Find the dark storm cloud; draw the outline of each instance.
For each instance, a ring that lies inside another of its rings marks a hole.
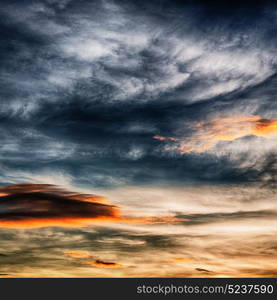
[[[275,182],[274,175],[275,170],[273,150],[251,154],[253,150],[240,154],[215,156],[209,153],[184,156],[166,151],[162,142],[152,138],[156,135],[170,136],[183,132],[190,134],[189,124],[210,118],[217,114],[231,115],[240,113],[244,115],[258,115],[274,120],[274,105],[276,61],[275,57],[276,5],[271,2],[259,1],[254,5],[247,1],[242,3],[230,2],[223,4],[219,1],[150,1],[113,1],[50,1],[2,1],[1,24],[1,104],[0,109],[1,131],[0,163],[3,171],[1,183],[13,183],[17,178],[27,182],[29,173],[60,173],[68,175],[75,184],[92,187],[106,187],[134,184],[177,182],[239,182],[260,181],[266,184]],[[253,158],[249,164],[244,164],[248,157]]]
[[[91,221],[98,218],[116,218],[117,212],[114,206],[101,203],[101,198],[94,195],[80,195],[60,190],[52,186],[46,185],[18,185],[0,189],[0,227],[27,227],[63,226],[70,224],[74,227],[74,223],[79,224],[87,220]]]

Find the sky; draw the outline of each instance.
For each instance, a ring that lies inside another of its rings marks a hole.
[[[272,1],[246,1],[92,0],[2,0],[0,15],[1,34],[0,55],[0,277],[277,277],[277,159],[277,107],[276,103],[277,65],[277,4]]]

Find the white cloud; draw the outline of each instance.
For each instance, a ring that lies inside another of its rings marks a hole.
[[[252,186],[234,186],[229,187],[221,186],[217,186],[211,187],[207,186],[195,187],[169,187],[171,186],[155,187],[148,186],[138,187],[132,186],[107,190],[99,190],[98,193],[106,196],[111,199],[113,203],[120,206],[124,212],[135,212],[135,215],[150,216],[175,215],[175,213],[187,214],[208,213],[231,213],[239,211],[244,212],[256,210],[276,210],[277,206],[276,202],[277,198],[271,190],[264,188]]]
[[[77,38],[70,40],[66,40],[64,44],[63,43],[62,48],[66,55],[74,55],[78,58],[82,60],[88,61],[92,61],[97,58],[104,56],[111,55],[115,47],[114,45],[106,43],[100,43],[99,41],[79,38]]]

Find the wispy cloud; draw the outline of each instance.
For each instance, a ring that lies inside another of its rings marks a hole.
[[[85,261],[81,262],[83,263],[90,266],[98,268],[123,268],[126,267],[122,265],[117,263],[111,262],[107,262],[100,260],[96,260],[94,261]]]
[[[68,256],[74,258],[88,258],[92,256],[88,251],[78,250],[64,250],[63,253]]]
[[[0,204],[2,208],[0,212],[0,228],[30,228],[56,226],[68,227],[81,226],[88,226],[100,222],[112,222],[149,225],[154,224],[166,224],[179,222],[179,220],[173,216],[154,216],[142,217],[134,215],[132,216],[123,216],[119,207],[107,203],[107,198],[91,194],[78,194],[60,189],[53,185],[39,184],[24,184],[5,187],[0,189]]]
[[[277,120],[272,120],[264,119],[259,116],[247,116],[245,117],[229,117],[217,118],[206,121],[202,121],[192,125],[190,129],[193,131],[192,136],[184,137],[172,137],[154,136],[154,138],[163,141],[176,142],[178,146],[173,146],[170,148],[183,154],[195,152],[196,153],[202,153],[210,150],[218,143],[222,141],[229,142],[242,137],[249,136],[266,137],[277,136]]]
[[[106,220],[112,220],[119,217],[118,212],[116,207],[111,205],[101,203],[103,198],[92,195],[80,195],[60,190],[54,186],[48,185],[40,185],[33,184],[29,185],[19,185],[6,187],[1,189],[1,193],[0,204],[2,208],[0,215],[0,227],[15,228],[57,226],[76,226],[85,225],[99,219]]]

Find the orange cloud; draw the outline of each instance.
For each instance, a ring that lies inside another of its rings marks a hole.
[[[123,268],[126,266],[112,262],[107,262],[99,259],[92,255],[88,251],[78,250],[64,250],[63,253],[68,256],[72,258],[82,259],[85,258],[94,258],[94,260],[82,260],[81,263],[89,265],[93,267],[102,268]]]
[[[95,195],[82,195],[62,190],[53,185],[35,184],[23,184],[21,185],[8,186],[0,189],[0,203],[4,208],[0,213],[0,227],[9,228],[29,228],[55,226],[71,227],[78,226],[85,226],[95,222],[107,222],[122,218],[118,207],[111,205],[102,203],[103,198]]]
[[[88,258],[93,256],[87,251],[79,250],[78,250],[64,250],[63,253],[68,256],[74,258]]]
[[[83,261],[83,263],[89,265],[93,267],[102,268],[125,268],[126,266],[116,263],[112,262],[107,262],[99,260],[94,260],[96,261]]]
[[[121,222],[130,223],[140,224],[145,225],[166,224],[171,224],[178,223],[182,222],[177,218],[173,216],[158,216],[156,217],[125,217],[125,218],[121,220]]]
[[[264,119],[259,116],[248,116],[246,117],[230,117],[216,118],[206,121],[199,122],[190,127],[193,132],[193,136],[177,138],[175,137],[154,136],[154,138],[162,141],[175,142],[178,144],[171,147],[172,150],[176,150],[182,154],[195,152],[196,153],[202,153],[211,149],[220,141],[231,141],[245,136],[270,137],[277,134],[277,120]]]
[[[154,136],[154,138],[162,141],[179,141],[179,138],[170,137],[166,137],[160,136],[156,135],[158,136]]]
[[[0,220],[0,228],[8,228],[15,229],[19,228],[28,229],[34,228],[51,227],[83,227],[101,223],[110,222],[117,222],[121,221],[115,218],[111,217],[112,218],[104,217],[97,217],[95,218],[58,218],[48,219],[26,220]]]
[[[176,218],[167,216],[157,217],[130,217],[121,215],[119,207],[102,202],[107,202],[106,198],[94,195],[88,195],[76,194],[62,190],[52,185],[46,185],[28,184],[26,185],[18,185],[5,187],[0,189],[0,203],[5,209],[0,212],[0,228],[34,228],[55,226],[66,227],[75,227],[88,226],[96,223],[111,222],[124,223],[147,224],[145,225],[171,223],[180,222]]]
[[[195,268],[196,271],[207,273],[214,273],[211,271],[206,269],[200,268]]]
[[[190,263],[195,262],[195,260],[191,258],[181,257],[177,257],[173,258],[171,258],[170,257],[169,262],[186,263]]]

